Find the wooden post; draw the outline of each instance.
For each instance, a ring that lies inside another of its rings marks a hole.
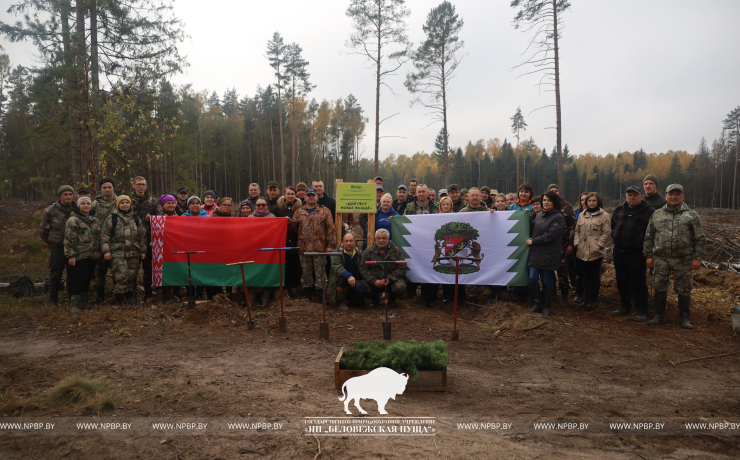
[[[336,242],[336,247],[340,247],[342,240],[342,236],[343,220],[342,222],[343,213],[336,211],[335,224],[337,236]],[[338,197],[337,188],[335,185],[335,201]],[[336,179],[335,183],[343,183],[343,179]]]
[[[366,238],[366,242],[368,247],[374,243],[375,223],[375,216],[374,218],[375,213],[368,213],[368,228]],[[367,183],[375,183],[375,180],[368,180]]]

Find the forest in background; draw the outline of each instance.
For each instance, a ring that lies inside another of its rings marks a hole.
[[[0,48],[0,196],[32,200],[52,195],[60,184],[91,185],[102,177],[115,177],[117,193],[130,192],[132,179],[137,175],[147,176],[152,194],[170,193],[185,185],[193,194],[216,188],[221,196],[246,197],[248,184],[256,181],[264,189],[270,179],[287,184],[321,178],[331,194],[335,179],[363,182],[374,177],[375,161],[362,142],[373,129],[364,110],[353,95],[328,95],[320,101],[310,93],[317,87],[309,82],[308,65],[298,44],[285,44],[278,32],[268,41],[265,64],[275,69],[276,78],[257,87],[253,95],[239,95],[234,88],[221,93],[170,84],[170,77],[187,67],[176,46],[187,37],[183,24],[174,16],[168,0],[136,0],[125,5],[101,0],[31,0],[9,8],[22,19],[15,24],[0,23],[0,33],[9,40],[30,40],[37,46],[42,65],[31,68],[13,65],[11,57]],[[486,185],[501,192],[514,192],[518,184],[529,181],[540,194],[551,183],[558,183],[558,156],[562,162],[567,199],[573,201],[578,191],[599,191],[609,203],[620,200],[627,186],[640,183],[648,172],[659,175],[662,187],[675,181],[685,185],[689,205],[731,208],[737,205],[738,132],[740,128],[740,106],[724,116],[717,114],[719,136],[707,143],[702,137],[694,151],[645,152],[641,149],[600,155],[589,152],[570,152],[566,143],[559,156],[556,146],[546,147],[525,136],[526,124],[517,108],[510,133],[481,133],[481,139],[452,146],[446,124],[427,146],[417,146],[416,152],[395,152],[378,161],[377,170],[395,194],[395,186],[413,179],[437,189],[445,187],[445,145],[449,156],[449,182],[465,187]]]

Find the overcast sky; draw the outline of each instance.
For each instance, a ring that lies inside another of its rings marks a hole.
[[[740,103],[740,62],[735,53],[740,34],[736,19],[740,16],[740,0],[571,0],[572,8],[564,14],[565,27],[560,45],[563,140],[576,155],[592,152],[599,155],[642,148],[649,152],[664,152],[670,149],[695,151],[703,135],[709,143],[721,133],[721,120]],[[173,77],[174,84],[192,84],[195,90],[216,90],[221,96],[227,88],[235,87],[240,95],[253,96],[257,86],[272,83],[273,74],[264,55],[267,41],[278,30],[287,43],[296,42],[303,48],[315,90],[309,95],[319,101],[354,94],[370,119],[364,144],[364,157],[373,157],[374,95],[374,72],[362,57],[350,54],[344,44],[353,29],[345,13],[349,0],[210,1],[176,0],[175,12],[185,23],[191,38],[180,46],[190,65],[184,74]],[[464,146],[470,140],[512,138],[510,118],[520,105],[529,128],[523,136],[533,136],[537,144],[551,150],[556,140],[554,107],[530,113],[533,109],[554,103],[554,93],[539,91],[535,75],[516,78],[521,72],[511,68],[522,61],[528,35],[510,25],[515,13],[508,0],[458,0],[453,2],[465,24],[460,34],[467,54],[449,88],[448,126],[452,146]],[[381,136],[405,136],[380,140],[380,156],[430,151],[441,124],[433,124],[422,107],[409,108],[410,95],[403,86],[404,74],[412,69],[410,62],[394,77],[387,79],[397,96],[384,89],[381,99],[381,118],[400,113],[381,125]],[[407,0],[409,36],[416,45],[423,39],[422,25],[435,2]],[[34,50],[31,45],[4,44],[13,64],[34,65]],[[13,21],[3,10],[1,21]]]

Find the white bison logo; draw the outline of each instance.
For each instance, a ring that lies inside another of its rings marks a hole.
[[[360,407],[360,399],[373,399],[377,401],[379,414],[388,414],[385,410],[385,406],[390,398],[395,399],[395,395],[404,393],[409,377],[406,373],[400,374],[389,368],[381,367],[371,371],[366,375],[350,378],[342,385],[342,392],[343,396],[338,399],[344,402],[345,413],[352,415],[348,407],[349,403],[352,399],[356,400],[354,404],[363,415],[368,413]]]

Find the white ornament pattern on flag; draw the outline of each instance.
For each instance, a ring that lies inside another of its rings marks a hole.
[[[158,286],[162,286],[162,268],[164,257],[163,249],[165,225],[166,216],[151,216],[152,254],[152,269],[153,285]]]

